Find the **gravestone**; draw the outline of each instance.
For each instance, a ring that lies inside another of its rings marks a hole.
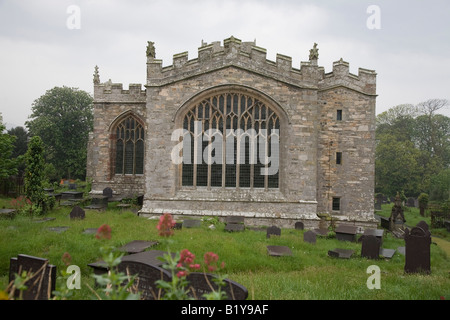
[[[375,202],[375,207],[374,205],[375,210],[382,210],[381,204],[383,203],[379,202]]]
[[[327,236],[329,231],[328,230],[328,229],[321,228],[317,228],[312,230],[312,231],[317,234],[315,235],[322,236]]]
[[[365,235],[363,240],[362,241],[361,257],[365,257],[369,259],[378,259],[380,254],[381,243],[380,239],[373,235]]]
[[[188,288],[190,289],[188,295],[196,299],[200,300],[204,300],[203,294],[209,293],[218,290],[218,285],[213,281],[216,277],[215,275],[207,273],[195,272],[190,272],[186,278],[189,283]],[[247,288],[238,283],[228,279],[224,279],[225,285],[220,289],[226,293],[227,300],[246,300],[248,296],[248,292]]]
[[[160,280],[167,281],[167,282],[171,281],[171,273],[164,269],[155,265],[144,263],[137,261],[132,261],[122,260],[118,267],[118,271],[130,276],[136,276],[133,283],[133,292],[139,292],[141,295],[141,299],[148,300],[154,300],[158,299],[163,296],[164,292],[157,287],[156,281]],[[126,280],[125,283],[129,283]]]
[[[56,279],[56,266],[49,264],[47,259],[22,254],[18,254],[17,258],[10,258],[9,281],[10,282],[15,280],[15,273],[20,274],[25,271],[33,273],[32,279],[28,280],[25,284],[27,288],[23,293],[22,299],[27,300],[46,300],[52,297],[52,293],[55,289]],[[16,290],[14,294],[16,298],[19,297],[19,290]]]
[[[85,211],[81,208],[82,207],[76,206],[71,210],[70,215],[70,219],[84,219],[85,217]]]
[[[405,241],[405,264],[404,269],[406,273],[419,273],[421,272],[429,274],[431,272],[430,263],[430,256],[431,234],[426,223],[419,222],[417,226],[411,229],[411,231],[407,228],[405,231],[404,239]]]
[[[183,228],[191,228],[200,227],[201,225],[201,220],[193,219],[187,219],[183,221]]]
[[[292,256],[292,252],[289,247],[285,246],[275,246],[269,245],[268,247],[267,245],[268,254],[271,256],[278,256],[276,257],[283,256]]]
[[[412,197],[411,197],[407,199],[406,206],[409,207],[415,207],[415,199]]]
[[[244,221],[244,217],[238,216],[230,216],[232,217],[227,217],[225,221],[226,222],[225,231],[234,232],[244,231],[245,230]]]
[[[15,214],[16,214],[16,210],[14,209],[0,209],[0,218],[5,218],[10,219],[14,218]]]
[[[87,209],[94,209],[99,210],[106,209],[108,206],[108,197],[106,196],[100,195],[96,195],[91,198],[91,204],[85,207]]]
[[[329,250],[328,252],[328,256],[333,257],[344,259],[348,259],[353,255],[354,251],[355,250],[345,249],[336,248],[332,250]]]
[[[160,259],[167,253],[166,251],[158,250],[147,250],[149,251],[145,251],[138,253],[123,256],[121,261],[131,261],[140,262],[146,264],[162,267],[162,265],[166,263]],[[171,253],[172,258],[175,258],[176,254],[175,253]]]
[[[365,237],[371,235],[377,237],[380,241],[381,245],[383,241],[384,230],[382,229],[365,229],[363,234],[358,240],[358,242],[362,242]]]
[[[62,199],[82,199],[83,197],[83,192],[71,191],[66,191],[61,193],[62,197]]]
[[[149,248],[158,244],[158,242],[152,241],[139,240],[135,240],[131,242],[130,242],[119,248],[117,249],[123,252],[125,252],[129,254],[133,254],[142,252]]]
[[[176,222],[174,226],[174,229],[179,230],[181,230],[183,225],[183,223],[181,222]]]
[[[357,228],[356,226],[341,224],[335,229],[336,237],[337,239],[341,241],[345,241],[356,242],[356,238]]]
[[[303,236],[303,241],[306,242],[314,244],[316,243],[316,235],[317,235],[314,231],[308,230],[310,231],[306,231]]]
[[[298,230],[304,230],[304,223],[302,222],[296,222],[295,225],[295,229]]]
[[[275,226],[272,226],[268,228],[267,227],[266,238],[270,238],[272,235],[281,236],[281,229]]]
[[[109,199],[113,197],[113,190],[111,188],[107,187],[108,188],[103,189],[103,196],[105,196]]]

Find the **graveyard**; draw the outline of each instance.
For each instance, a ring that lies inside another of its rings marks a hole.
[[[242,220],[226,221],[218,218],[206,216],[202,219],[178,221],[169,242],[158,234],[158,219],[143,218],[136,214],[139,207],[136,203],[125,206],[119,201],[110,201],[101,209],[88,203],[70,206],[59,203],[45,215],[35,217],[24,214],[0,219],[0,290],[5,290],[10,282],[10,264],[22,255],[46,259],[49,265],[56,270],[55,288],[64,285],[60,272],[68,267],[62,256],[70,256],[70,264],[79,266],[81,275],[81,289],[74,289],[70,300],[97,300],[91,289],[95,287],[94,270],[93,266],[101,257],[98,249],[106,243],[116,248],[128,248],[123,260],[132,268],[141,262],[138,256],[131,254],[150,255],[155,252],[179,252],[186,248],[195,255],[195,262],[201,264],[205,252],[214,252],[226,266],[220,271],[231,283],[244,288],[245,294],[240,299],[259,300],[437,300],[450,298],[449,255],[447,244],[450,238],[445,229],[430,229],[429,258],[429,270],[409,270],[415,266],[405,261],[405,239],[399,239],[379,225],[376,231],[358,234],[351,228],[329,228],[325,230],[308,230],[297,224],[291,228],[279,228],[272,226],[253,228],[245,225]],[[380,289],[370,289],[367,283],[370,276],[369,267],[375,265],[380,269]],[[415,219],[430,223],[430,217],[417,218],[418,209],[405,210],[406,221],[413,221],[413,225],[407,225],[414,235]],[[111,227],[111,237],[107,240],[99,240],[94,235],[102,224]],[[378,214],[389,214],[392,204],[383,204]],[[11,199],[1,198],[0,207],[5,208]]]

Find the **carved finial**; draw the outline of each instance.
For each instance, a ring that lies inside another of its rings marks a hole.
[[[94,76],[93,81],[94,85],[96,85],[100,84],[100,79],[98,70],[98,66],[96,64],[95,69],[93,76]]]
[[[155,49],[154,44],[154,42],[148,41],[148,43],[146,53],[147,57],[154,58],[156,57]]]
[[[310,53],[309,58],[310,62],[312,60],[318,60],[319,55],[318,51],[319,49],[317,47],[317,43],[314,43],[314,45],[312,49],[310,49]]]

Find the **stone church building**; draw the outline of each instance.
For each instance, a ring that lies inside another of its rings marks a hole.
[[[139,215],[148,216],[170,213],[179,218],[183,215],[191,217],[208,216],[243,216],[247,225],[277,225],[281,227],[293,227],[296,221],[302,221],[306,227],[317,227],[322,216],[363,227],[376,226],[374,207],[376,72],[360,68],[357,75],[349,73],[349,64],[341,59],[333,63],[332,71],[327,73],[318,64],[318,52],[317,43],[309,52],[309,60],[301,63],[299,68],[292,67],[292,58],[278,53],[274,62],[266,59],[266,49],[256,46],[256,42],[245,42],[231,36],[222,42],[202,43],[197,58],[189,60],[187,52],[173,55],[173,65],[162,67],[162,61],[156,58],[154,42],[147,43],[147,77],[145,85],[131,83],[126,91],[121,83],[101,82],[97,67],[94,76],[94,129],[89,139],[87,176],[92,182],[92,194],[100,193],[108,186],[119,196],[145,196]]]

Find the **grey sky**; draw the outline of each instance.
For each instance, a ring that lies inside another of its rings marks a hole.
[[[267,49],[267,58],[274,61],[277,53],[293,57],[293,68],[300,68],[300,61],[307,61],[310,47],[317,41],[319,49],[319,64],[328,72],[332,71],[332,63],[342,58],[350,64],[350,72],[357,74],[359,67],[377,71],[377,114],[399,104],[407,103],[416,104],[431,98],[450,99],[450,0],[381,1],[347,0],[302,1],[298,0],[237,0],[218,1],[210,0],[155,1],[85,0],[0,0],[0,112],[7,127],[23,125],[30,114],[33,101],[55,86],[75,87],[93,93],[92,76],[95,64],[99,66],[101,81],[123,82],[126,89],[129,83],[145,83],[146,63],[145,50],[148,39],[155,42],[157,59],[163,59],[163,66],[171,65],[173,54],[189,51],[189,59],[196,58],[202,40],[206,42],[222,41],[232,35],[244,41],[256,41],[257,45]],[[371,4],[380,8],[380,29],[369,29],[366,22],[373,14],[366,11]],[[67,11],[72,4],[80,9],[80,30],[66,27],[74,13]],[[450,117],[450,109],[445,112]]]

